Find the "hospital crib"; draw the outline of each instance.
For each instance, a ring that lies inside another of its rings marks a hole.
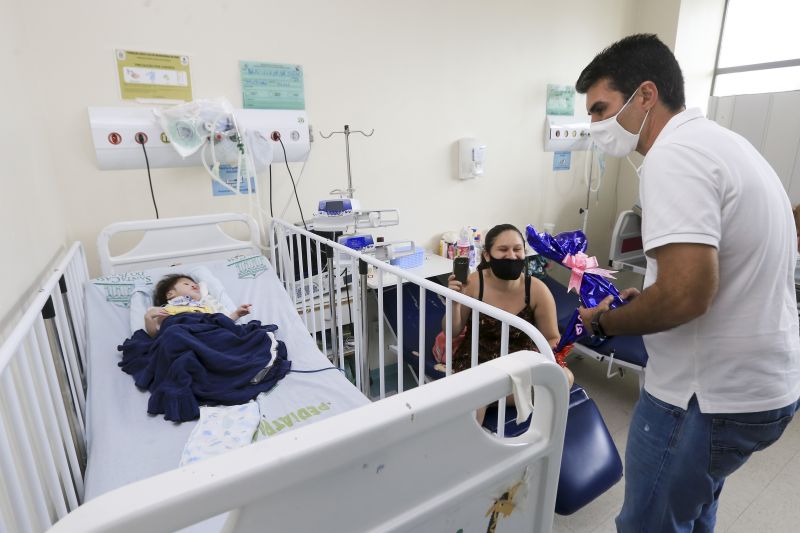
[[[126,316],[89,281],[82,246],[77,242],[54,271],[47,267],[41,292],[25,311],[0,352],[0,531],[123,531],[173,531],[192,525],[192,531],[221,531],[206,519],[222,518],[228,531],[261,531],[266,524],[279,531],[381,531],[442,530],[456,522],[471,530],[490,521],[488,507],[498,531],[550,531],[567,410],[567,393],[563,375],[547,355],[519,352],[413,390],[398,383],[398,394],[184,468],[172,468],[121,484],[86,501],[86,472],[98,469],[92,412],[97,412],[98,360],[116,368],[116,351],[96,341],[109,330],[128,330]],[[245,221],[248,217],[214,215],[122,223],[129,231],[144,230],[144,248],[122,257],[135,275],[138,269],[183,268],[191,262],[214,256],[208,267],[268,292],[274,306],[262,305],[262,309],[290,308],[280,331],[298,333],[285,341],[314,352],[310,335],[325,328],[321,299],[292,301],[298,284],[291,271],[282,268],[286,247],[268,265],[253,247],[258,239],[242,241],[223,234],[219,224]],[[529,379],[538,396],[530,431],[508,442],[500,436],[489,438],[476,427],[472,411],[510,393],[510,375]],[[518,510],[508,517],[493,509],[517,489]],[[350,289],[335,281],[327,294],[358,294],[358,275]],[[338,333],[329,342],[340,365],[346,344]],[[123,416],[127,402],[115,404],[110,397],[107,410]],[[547,346],[540,333],[527,324],[528,332],[540,346]],[[330,310],[341,320],[345,307],[339,299]],[[448,291],[419,279],[419,290]],[[250,281],[249,260],[264,273]],[[153,442],[145,448],[159,455],[163,442]],[[369,382],[368,374],[355,373],[362,385]],[[339,378],[343,386],[356,390],[338,374],[328,373]],[[322,240],[332,248],[332,257],[344,251]],[[114,308],[112,322],[102,312]],[[380,397],[392,394],[381,384]],[[90,451],[87,469],[85,448],[88,441]],[[274,271],[282,270],[285,287]],[[328,274],[318,270],[318,282]],[[393,269],[386,264],[387,279]]]

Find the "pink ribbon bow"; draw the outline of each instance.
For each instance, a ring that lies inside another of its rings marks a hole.
[[[618,272],[600,268],[598,268],[598,262],[595,256],[590,257],[580,251],[576,255],[568,254],[561,263],[572,270],[568,286],[568,292],[574,288],[576,293],[579,294],[582,278],[584,273],[589,273],[612,279],[616,279],[612,274]]]

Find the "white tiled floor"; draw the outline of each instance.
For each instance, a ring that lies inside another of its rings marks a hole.
[[[753,455],[747,463],[727,480],[721,497],[717,520],[717,533],[800,533],[800,422],[795,418],[779,441],[768,449]],[[628,425],[633,407],[638,397],[638,381],[635,373],[626,373],[624,377],[605,378],[606,366],[591,359],[569,361],[578,384],[582,385],[598,405],[621,456],[624,457]],[[622,504],[624,488],[624,477],[620,482],[587,506],[570,516],[556,516],[553,529],[554,533],[603,533],[616,531],[614,519]]]

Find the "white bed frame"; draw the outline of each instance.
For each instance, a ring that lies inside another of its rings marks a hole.
[[[0,349],[0,527],[0,531],[41,531],[77,507],[83,497],[83,476],[86,458],[85,439],[85,388],[84,373],[86,346],[83,284],[88,278],[83,247],[76,242],[41,287],[37,296],[29,306]]]
[[[273,220],[271,256],[288,289],[296,295],[293,262],[298,249],[285,244],[309,237],[330,248],[337,264],[360,260],[374,266],[379,277],[394,276],[399,290],[404,282],[418,285],[423,299],[429,289],[445,297],[449,326],[453,300],[503,320],[502,353],[506,356],[509,324],[529,334],[543,353],[519,352],[405,392],[402,377],[402,357],[398,357],[398,393],[387,398],[381,363],[380,401],[267,440],[114,490],[79,506],[83,496],[84,392],[82,357],[86,350],[82,284],[88,279],[82,247],[74,245],[0,350],[0,531],[78,531],[172,531],[227,512],[224,531],[485,531],[491,521],[501,531],[551,531],[568,402],[567,383],[541,333],[521,319],[283,222]],[[98,238],[104,274],[187,261],[252,253],[260,248],[257,225],[245,215],[217,215],[116,224]],[[537,397],[530,431],[509,440],[499,434],[489,435],[475,421],[474,410],[499,398],[501,415],[514,377],[529,375]],[[324,329],[325,297],[322,290],[299,307],[311,335]],[[363,325],[358,298],[353,298],[358,386],[366,390],[366,352],[360,342]],[[115,257],[108,252],[110,239],[118,231],[145,231],[145,237],[132,251]],[[231,238],[218,224],[241,221],[250,231],[246,240]],[[343,366],[341,320],[333,337],[337,363]],[[40,316],[49,299],[55,303],[54,325],[48,327]],[[335,316],[342,317],[342,298],[333,299]],[[360,279],[354,275],[352,295],[361,293]],[[402,322],[398,323],[398,352],[402,353]],[[398,321],[402,321],[402,298],[398,298]],[[319,272],[317,281],[323,286],[327,275]],[[448,349],[447,368],[452,369],[452,355]],[[378,291],[379,313],[382,309],[382,291]],[[477,327],[478,313],[473,313],[473,327]],[[56,287],[67,287],[64,297]]]

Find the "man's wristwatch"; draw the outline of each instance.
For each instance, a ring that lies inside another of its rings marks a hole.
[[[594,335],[592,336],[599,338],[600,340],[604,340],[608,338],[608,336],[605,332],[600,322],[601,316],[606,312],[605,310],[597,313],[594,318],[591,322],[591,327],[593,331]]]

